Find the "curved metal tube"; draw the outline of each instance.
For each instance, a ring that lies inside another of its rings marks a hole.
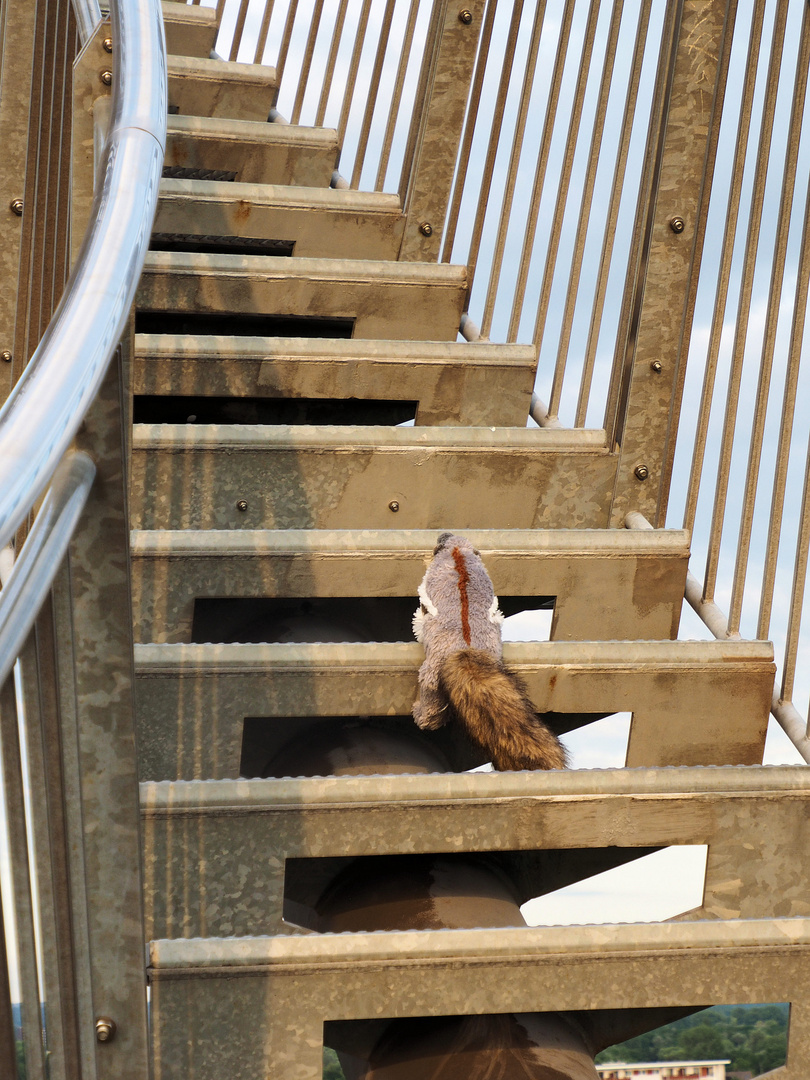
[[[0,595],[0,687],[11,671],[62,561],[87,499],[96,471],[95,465],[89,455],[81,451],[69,454],[59,466],[25,543]]]
[[[88,41],[102,17],[99,0],[72,0],[72,5],[76,19],[77,26],[82,46]]]
[[[109,134],[100,167],[90,226],[62,299],[34,355],[0,413],[0,548],[10,540],[36,498],[40,495],[69,446],[99,388],[112,355],[124,329],[148,247],[157,200],[166,139],[167,93],[166,54],[159,0],[114,0],[111,11],[117,64]]]

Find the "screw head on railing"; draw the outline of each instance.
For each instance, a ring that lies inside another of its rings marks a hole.
[[[468,9],[462,9],[459,13],[459,21],[465,25],[470,25],[473,20],[473,16],[472,12]]]
[[[685,228],[685,222],[683,218],[676,216],[671,219],[669,224],[671,229],[674,233],[679,234],[683,232]]]
[[[103,1016],[96,1018],[95,1025],[96,1037],[98,1042],[105,1043],[111,1041],[116,1033],[117,1027],[115,1021],[108,1017]]]
[[[112,38],[103,38],[102,44],[103,48],[106,52],[111,54],[113,50],[113,43]]]
[[[24,204],[22,199],[16,198],[10,202],[9,207],[12,212],[17,216],[22,216]]]
[[[241,499],[236,502],[236,507],[238,511],[242,512],[246,512],[248,509],[248,504],[246,500]]]
[[[634,474],[638,480],[645,481],[649,475],[649,470],[647,465],[642,463],[636,466],[634,470]]]
[[[109,70],[103,70],[100,74],[99,78],[102,84],[106,86],[110,86],[112,82],[112,72]]]
[[[426,237],[430,237],[433,233],[433,229],[432,225],[428,222],[422,222],[419,226],[419,230],[422,235]]]
[[[399,502],[393,499],[388,505],[389,509],[393,512],[398,512],[400,508]]]
[[[654,373],[659,374],[662,372],[663,368],[661,361],[655,360],[650,363],[650,368]]]
[[[4,363],[11,363],[13,357],[11,351],[7,349],[0,351],[0,357]]]

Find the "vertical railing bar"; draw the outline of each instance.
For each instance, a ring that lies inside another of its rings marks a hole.
[[[226,0],[217,0],[216,11],[216,19],[218,24],[220,24],[224,10],[226,2]]]
[[[500,138],[500,134],[511,75],[511,66],[509,59],[514,56],[523,7],[523,0],[515,0],[505,50],[505,58],[500,77],[491,130],[474,221],[467,262],[469,279],[473,282],[482,237],[486,213]]]
[[[718,360],[722,337],[742,191],[745,158],[749,135],[757,72],[757,59],[760,50],[765,4],[754,4],[753,18],[740,111],[740,122],[737,135],[720,262],[718,272],[715,302],[704,374],[703,384],[684,515],[684,528],[693,530],[696,516]]]
[[[496,8],[496,3],[491,1],[487,5],[471,88],[464,131],[460,147],[457,171],[454,183],[453,195],[448,210],[443,239],[442,262],[449,262],[451,258],[470,157],[472,143],[475,134],[481,95],[488,59]]]
[[[746,341],[767,175],[768,153],[771,141],[785,30],[787,3],[777,5],[762,122],[745,249],[742,278],[739,293],[740,298],[732,354],[732,371],[729,384],[712,518],[704,583],[704,598],[714,599],[729,479]]]
[[[440,46],[447,0],[432,0],[417,84],[415,93],[413,114],[409,125],[398,190],[403,206],[407,203],[414,178],[415,164],[422,119],[429,108],[429,90],[431,75]]]
[[[797,57],[792,110],[788,135],[777,234],[774,247],[773,265],[764,339],[761,382],[749,466],[753,466],[756,445],[756,476],[747,475],[745,529],[741,531],[729,616],[739,621],[745,575],[750,549],[754,504],[760,466],[767,403],[784,278],[791,213],[795,190],[798,156],[807,86],[807,72],[810,61],[810,10],[805,6],[800,45]],[[801,351],[800,345],[804,324],[804,306],[794,307],[791,340],[785,374],[782,412],[774,478],[772,502],[761,594],[757,636],[764,639],[768,634],[780,539],[782,517]],[[801,287],[806,250],[806,236],[803,232],[797,290]],[[798,324],[799,344],[794,339]],[[805,205],[805,225],[809,221]]]
[[[796,557],[794,564],[790,606],[787,624],[783,671],[780,696],[783,701],[792,701],[796,666],[800,634],[805,585],[810,547],[810,436],[809,436],[805,466],[799,525],[797,532]]]
[[[623,0],[616,0],[611,17],[610,32],[606,49],[589,152],[588,164],[582,192],[580,210],[562,320],[555,371],[559,371],[559,384],[561,388],[567,366],[571,334],[579,290],[582,266],[598,165],[601,151],[607,107],[614,72],[616,51],[623,10]]]
[[[351,188],[358,188],[365,159],[371,126],[379,89],[380,77],[387,49],[394,10],[396,0],[387,0],[374,63],[366,106],[360,132],[351,182]]]
[[[567,53],[575,5],[567,3],[564,9],[545,117],[542,137],[539,148],[526,227],[507,338],[511,342],[516,341],[523,307],[543,190]]]
[[[334,26],[323,80],[321,93],[316,115],[315,126],[319,127],[323,125],[331,91],[335,68],[347,12],[348,0],[340,0],[339,6]]]
[[[41,1018],[41,996],[37,974],[35,921],[25,810],[21,753],[14,677],[12,673],[0,689],[0,735],[10,860],[14,893],[18,964],[23,1022],[23,1036],[26,1064],[26,1080],[45,1080],[46,1073]]]
[[[6,930],[4,917],[2,892],[0,890],[0,1075],[12,1078],[17,1076],[16,1042],[12,1004],[9,962],[6,940]]]
[[[234,31],[229,56],[229,61],[236,61],[242,38],[248,8],[250,0],[241,0]]]
[[[375,185],[375,190],[380,191],[384,188],[385,177],[388,167],[404,84],[413,44],[413,40],[419,4],[419,0],[411,0],[396,79],[387,121]]]
[[[276,70],[277,86],[281,87],[285,69],[298,6],[298,0],[291,0],[287,13],[276,65]]]
[[[489,285],[481,325],[481,336],[489,337],[499,284],[517,177],[519,162],[523,148],[525,129],[534,81],[546,7],[545,0],[539,0],[536,8],[525,69],[517,121],[513,137],[508,171],[493,259],[491,263]]]
[[[309,79],[323,8],[324,0],[315,0],[301,69],[299,77],[298,86],[290,120],[294,126],[300,122],[301,113]]]
[[[556,267],[559,244],[567,201],[587,82],[585,75],[589,67],[592,55],[597,22],[601,0],[592,0],[578,73],[577,88],[570,118],[565,154],[560,176],[557,196],[534,328],[533,340],[539,355],[545,331],[545,324]],[[565,367],[555,366],[549,403],[549,414],[553,417],[558,415]]]
[[[337,129],[339,146],[343,144],[351,108],[361,55],[362,54],[370,11],[371,0],[364,0],[358,25],[356,40],[352,53],[342,107]]]
[[[270,23],[274,8],[274,0],[265,0],[265,7],[254,53],[254,63],[258,64],[262,63],[268,35]]]
[[[641,8],[634,48],[634,60],[629,79],[625,100],[621,131],[614,172],[589,330],[575,420],[575,427],[583,426],[586,418],[608,283],[619,212],[633,127],[651,13],[652,0],[645,0]]]

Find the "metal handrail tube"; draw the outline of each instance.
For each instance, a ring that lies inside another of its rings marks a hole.
[[[83,46],[90,39],[102,18],[99,0],[72,0],[72,5],[80,38]]]
[[[36,351],[0,413],[0,548],[11,539],[37,497],[41,494],[69,446],[99,388],[126,323],[148,247],[165,151],[167,106],[166,55],[160,4],[155,0],[145,4],[114,0],[111,13],[117,65],[109,133],[101,162],[89,228],[62,299]]]
[[[95,463],[84,451],[68,454],[58,467],[51,485],[0,596],[0,687],[9,675],[57,573],[87,499],[96,471]]]

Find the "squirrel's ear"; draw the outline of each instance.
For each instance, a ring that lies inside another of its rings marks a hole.
[[[450,532],[442,532],[439,536],[433,552],[434,556],[440,552],[447,543],[449,539],[454,535]]]

